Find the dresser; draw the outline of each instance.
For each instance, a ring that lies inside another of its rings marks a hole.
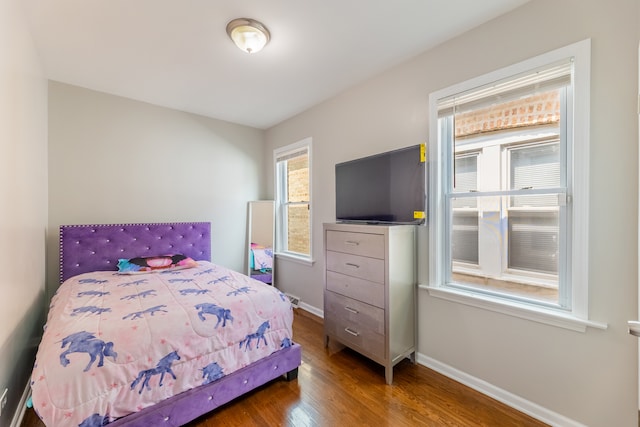
[[[334,340],[358,352],[385,367],[386,384],[393,384],[393,366],[408,356],[415,362],[415,341],[416,330],[415,310],[416,286],[415,225],[367,225],[340,223],[324,224],[325,271],[324,314],[325,347]]]

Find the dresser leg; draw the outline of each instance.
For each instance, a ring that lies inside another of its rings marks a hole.
[[[326,335],[324,337],[324,347],[327,348],[328,348],[329,341],[329,337],[330,336]]]
[[[385,369],[385,376],[386,384],[391,385],[392,385],[393,379],[393,366],[386,366]]]

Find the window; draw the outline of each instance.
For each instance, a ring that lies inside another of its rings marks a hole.
[[[311,261],[311,202],[310,179],[310,159],[311,139],[309,138],[274,151],[275,169],[276,217],[276,251],[280,254],[303,260]]]
[[[452,201],[452,209],[451,237],[452,253],[452,261],[458,264],[465,263],[469,266],[478,266],[479,261],[478,230],[478,217],[477,202],[475,198],[465,198]],[[455,156],[454,175],[455,184],[453,192],[472,192],[477,191],[477,171],[478,153],[460,154]]]
[[[529,272],[548,274],[553,283],[552,289],[557,292],[558,287],[557,280],[559,272],[558,265],[560,248],[558,243],[560,238],[558,199],[553,195],[538,195],[534,196],[511,196],[507,213],[508,235],[508,268],[512,271],[520,271],[525,275]],[[508,149],[510,190],[560,187],[560,142],[552,143],[540,143]],[[551,292],[556,299],[557,294]]]
[[[586,40],[430,95],[431,123],[438,123],[431,131],[430,206],[430,267],[429,288],[433,295],[520,315],[555,324],[551,317],[576,320],[569,327],[582,331],[588,323],[587,304],[588,125],[590,42]]]

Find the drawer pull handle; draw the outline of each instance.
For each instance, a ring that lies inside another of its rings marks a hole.
[[[356,337],[360,336],[359,335],[359,333],[350,329],[351,328],[345,328],[344,331]]]
[[[344,265],[349,266],[355,268],[359,268],[359,265],[352,263],[347,263]]]
[[[359,311],[348,306],[346,306],[343,308],[353,314],[359,314]]]
[[[355,246],[359,246],[359,242],[357,241],[346,241],[345,244],[348,245]]]

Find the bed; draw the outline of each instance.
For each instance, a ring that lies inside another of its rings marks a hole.
[[[60,278],[62,284],[53,299],[31,379],[32,399],[35,410],[47,426],[70,425],[87,426],[180,426],[263,384],[282,376],[289,380],[295,379],[301,360],[301,347],[293,342],[291,328],[293,313],[288,298],[275,288],[241,274],[211,263],[210,224],[199,222],[186,223],[89,225],[60,226]],[[118,261],[181,253],[180,263],[165,269],[142,274],[117,274]],[[185,260],[196,260],[198,265],[184,264]]]

